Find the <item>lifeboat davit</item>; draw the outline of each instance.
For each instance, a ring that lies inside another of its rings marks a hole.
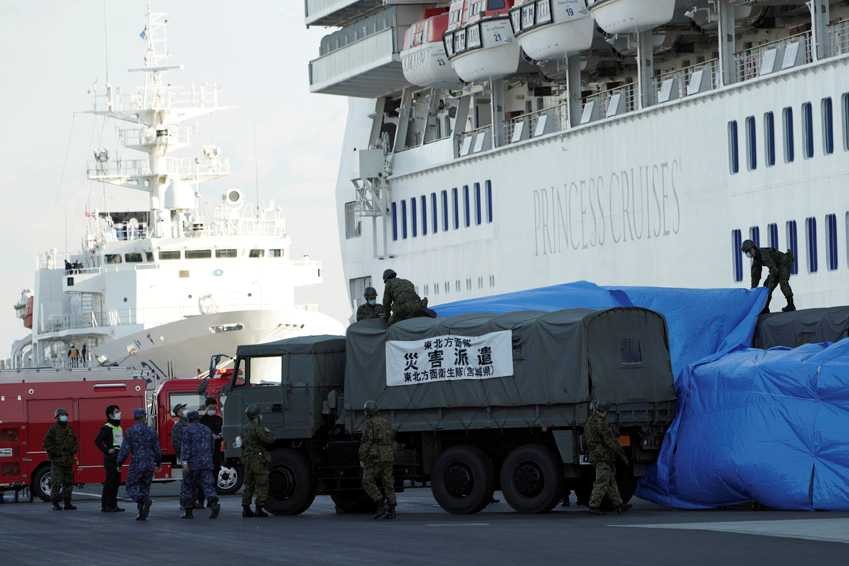
[[[592,44],[595,28],[594,21],[584,0],[517,0],[510,12],[513,33],[527,56],[536,61],[545,61],[567,57],[576,53],[589,50]]]
[[[405,33],[403,48],[400,54],[404,76],[411,84],[423,87],[448,88],[461,86],[462,82],[448,60],[443,43],[443,36],[448,27],[449,14],[446,10],[410,25]]]
[[[647,31],[667,23],[673,19],[675,7],[675,0],[589,0],[588,4],[593,17],[600,27],[609,34],[630,33]]]
[[[456,72],[463,81],[469,82],[499,78],[517,73],[520,59],[520,47],[513,34],[509,12],[515,0],[452,0],[449,12],[448,28],[444,35],[445,50],[451,64]]]

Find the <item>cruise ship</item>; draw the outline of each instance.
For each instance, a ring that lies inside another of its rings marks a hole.
[[[739,250],[744,240],[793,252],[792,285],[799,308],[849,304],[849,1],[839,0],[305,0],[305,25],[330,27],[308,69],[311,92],[349,97],[349,111],[337,188],[342,255],[352,301],[370,284],[381,290],[381,274],[386,267],[413,281],[432,304],[574,280],[591,280],[602,284],[701,287],[750,286],[749,266]],[[777,292],[772,307],[782,309],[784,301]]]
[[[124,125],[116,130],[121,149],[94,148],[87,178],[119,189],[109,203],[120,201],[120,191],[135,190],[149,194],[148,210],[86,210],[87,227],[79,252],[66,254],[51,249],[38,257],[33,288],[23,291],[14,309],[30,333],[13,344],[10,358],[2,365],[12,368],[119,366],[143,371],[154,378],[189,377],[205,371],[213,353],[233,354],[238,344],[271,341],[298,335],[344,332],[344,325],[309,305],[295,305],[295,288],[322,283],[320,262],[304,257],[294,259],[282,209],[248,203],[239,188],[201,199],[200,183],[226,176],[230,167],[220,148],[206,143],[191,157],[172,156],[191,145],[195,121],[220,109],[218,86],[209,84],[181,88],[172,83],[171,73],[183,67],[169,62],[166,14],[152,11],[149,2],[139,43],[143,45],[143,65],[129,70],[143,79],[143,86],[128,94],[108,83],[94,94],[93,117]]]

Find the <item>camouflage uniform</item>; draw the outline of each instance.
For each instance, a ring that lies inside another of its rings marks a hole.
[[[794,304],[793,293],[789,283],[793,262],[793,254],[789,251],[784,253],[769,247],[755,248],[751,266],[751,289],[757,288],[761,280],[763,267],[767,268],[769,273],[763,284],[769,291],[769,296],[764,310],[768,312],[773,292],[778,285],[789,306]]]
[[[131,454],[132,460],[129,467],[126,485],[127,495],[138,504],[150,503],[150,487],[153,480],[155,470],[161,463],[162,458],[158,439],[156,433],[146,424],[142,422],[137,422],[126,431],[118,457],[118,463],[120,467]]]
[[[56,423],[50,427],[45,437],[43,446],[48,455],[51,465],[51,500],[55,505],[62,499],[66,506],[70,505],[73,486],[73,469],[75,462],[75,456],[78,451],[79,446],[70,424],[62,424]]]
[[[389,324],[393,324],[399,321],[415,317],[420,316],[423,306],[421,299],[416,292],[413,283],[405,279],[394,277],[385,282],[383,299],[384,319]]]
[[[615,464],[617,457],[627,461],[625,453],[612,434],[605,415],[599,412],[593,411],[584,426],[584,437],[589,453],[590,460],[595,465],[595,479],[589,503],[591,509],[599,509],[606,495],[609,499],[612,506],[618,507],[623,504],[616,480],[616,473]]]
[[[364,303],[358,307],[356,314],[356,321],[375,319],[381,319],[385,317],[384,308],[381,304],[371,305]]]
[[[363,488],[372,499],[379,504],[384,501],[384,497],[390,507],[394,507],[396,503],[393,472],[394,458],[394,433],[388,421],[380,415],[368,416],[365,424],[359,449],[359,457],[363,470]],[[382,485],[382,490],[378,487],[378,483]]]
[[[196,486],[200,485],[204,498],[217,498],[214,475],[213,450],[213,438],[211,430],[200,422],[189,422],[183,430],[181,446],[181,459],[184,464],[184,471],[180,494],[181,506],[185,509],[193,508]],[[185,464],[189,465],[190,471],[185,471]]]
[[[249,506],[255,495],[257,506],[264,506],[267,502],[269,483],[268,472],[269,458],[265,448],[272,444],[274,439],[270,431],[257,420],[251,420],[243,432],[243,442],[241,450],[241,459],[245,476],[244,487],[242,498],[242,506]]]

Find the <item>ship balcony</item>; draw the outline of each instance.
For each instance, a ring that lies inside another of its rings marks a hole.
[[[399,91],[410,85],[404,78],[400,56],[405,29],[423,13],[420,8],[400,7],[391,7],[322,38],[319,57],[309,63],[310,90],[314,93],[331,94],[365,98],[376,98]]]
[[[305,22],[307,26],[317,26],[340,27],[344,26],[363,14],[376,9],[382,6],[383,0],[305,0]]]

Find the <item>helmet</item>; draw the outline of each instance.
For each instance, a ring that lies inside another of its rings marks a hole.
[[[372,287],[367,287],[364,292],[364,296],[366,299],[375,298],[377,297],[377,290]]]
[[[396,277],[397,275],[395,271],[391,269],[386,269],[383,273],[383,281],[385,282]]]
[[[67,416],[68,416],[68,412],[63,408],[56,408],[54,412],[54,418],[57,418],[62,415]]]
[[[378,408],[376,402],[372,400],[369,400],[364,403],[363,408],[367,416],[371,416],[377,413]]]
[[[255,418],[260,415],[260,410],[258,406],[254,404],[248,406],[245,410],[245,414],[250,420]]]
[[[753,241],[751,240],[747,240],[742,243],[741,250],[744,253],[748,253],[754,251],[757,247]]]

